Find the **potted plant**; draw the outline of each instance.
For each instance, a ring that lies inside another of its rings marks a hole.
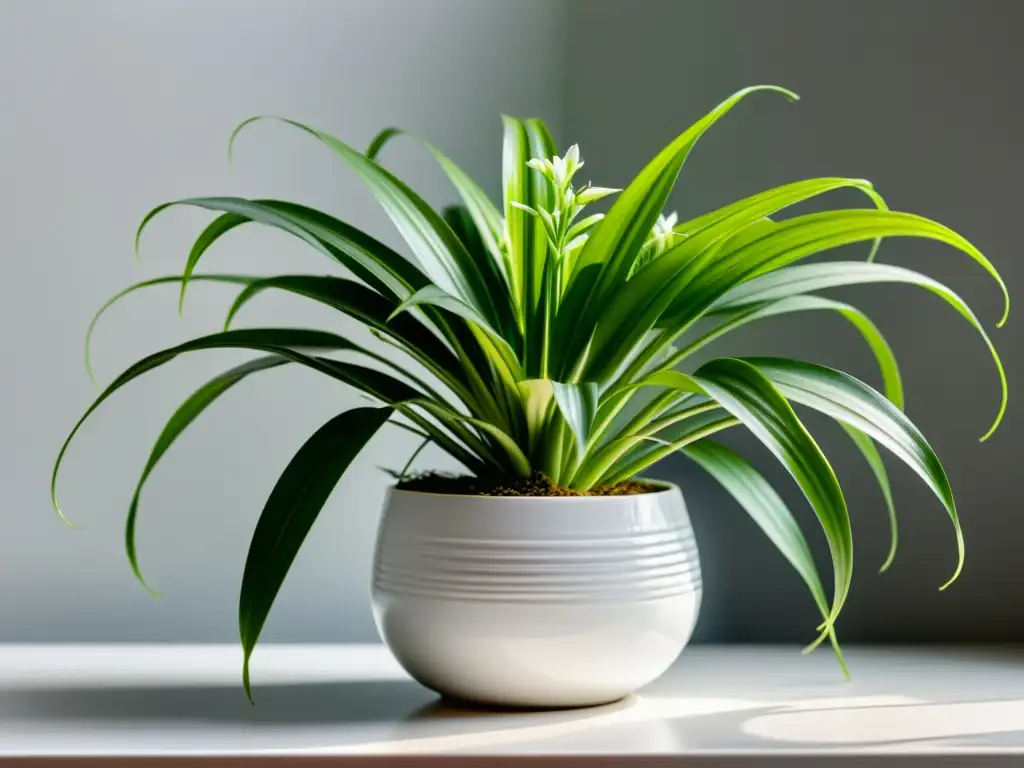
[[[389,493],[379,529],[373,576],[374,615],[384,638],[410,674],[441,693],[489,703],[554,706],[593,704],[617,698],[656,678],[682,650],[697,618],[701,581],[696,546],[679,487],[639,478],[660,459],[679,450],[721,482],[805,581],[822,619],[810,649],[828,639],[845,673],[834,626],[849,590],[853,564],[850,520],[837,477],[791,405],[807,406],[839,421],[866,459],[881,486],[893,525],[891,560],[896,544],[893,505],[878,443],[909,465],[933,491],[953,522],[958,554],[953,582],[963,562],[963,540],[947,476],[928,442],[903,413],[903,389],[894,355],[876,326],[855,307],[817,295],[832,286],[885,282],[916,284],[940,296],[973,325],[991,352],[1003,390],[993,432],[1006,406],[1006,383],[999,357],[974,313],[954,292],[922,274],[872,261],[882,237],[917,236],[944,242],[968,255],[995,279],[1009,308],[1005,286],[991,263],[965,238],[933,220],[890,210],[868,181],[821,177],[783,185],[681,223],[662,212],[682,166],[698,138],[749,93],[786,89],[761,85],[732,95],[671,142],[621,191],[577,183],[582,162],[575,144],[561,156],[543,122],[504,118],[503,203],[500,209],[448,156],[426,143],[463,202],[438,214],[378,161],[380,150],[401,131],[387,129],[363,153],[325,133],[286,119],[327,146],[365,181],[403,236],[413,258],[401,255],[348,223],[299,204],[274,200],[195,198],[160,205],[146,216],[138,231],[171,205],[196,206],[219,214],[197,238],[182,274],[138,283],[107,302],[146,286],[179,282],[181,299],[191,281],[222,281],[241,286],[223,330],[155,353],[132,365],[105,388],[72,431],[56,459],[52,491],[68,444],[85,419],[116,390],[184,352],[239,347],[262,355],[205,383],[172,415],[152,450],[129,506],[125,536],[129,563],[141,582],[133,535],[142,486],[158,461],[188,425],[242,378],[284,364],[298,364],[362,392],[378,403],[340,413],[313,434],[284,469],[258,520],[242,578],[239,617],[245,691],[250,694],[249,657],[297,551],[349,463],[385,424],[393,424],[446,451],[465,466],[465,476],[408,475],[411,458]],[[836,311],[861,332],[881,368],[882,392],[840,371],[789,358],[715,359],[683,372],[691,354],[741,326],[782,313]],[[278,228],[306,242],[353,277],[290,275],[263,277],[195,273],[199,261],[222,235],[248,222]],[[831,598],[819,578],[805,537],[778,495],[750,465],[710,436],[739,424],[750,430],[792,474],[820,521],[833,559]],[[382,354],[331,331],[283,328],[230,329],[237,311],[266,290],[288,291],[325,304],[360,322],[395,353]],[[785,208],[842,187],[863,191],[871,207],[785,217]],[[871,244],[868,260],[800,264],[808,256],[857,241]],[[587,206],[615,195],[604,216]]]

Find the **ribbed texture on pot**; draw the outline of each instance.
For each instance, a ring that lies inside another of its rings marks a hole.
[[[678,491],[632,497],[533,499],[454,497],[398,492],[403,498],[393,498],[382,520],[373,575],[374,591],[390,594],[469,602],[590,603],[634,603],[682,596],[701,590],[700,564],[693,531]]]

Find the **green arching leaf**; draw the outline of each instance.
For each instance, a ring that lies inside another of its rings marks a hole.
[[[639,372],[651,369],[653,363],[691,323],[707,310],[709,298],[717,298],[723,289],[717,286],[702,292],[690,285],[700,275],[725,256],[774,232],[777,226],[767,215],[804,200],[844,187],[859,189],[871,199],[879,210],[889,210],[868,181],[842,178],[820,178],[784,185],[717,210],[677,227],[677,234],[685,239],[663,253],[656,268],[632,281],[602,319],[606,324],[623,316],[624,307],[633,312],[624,329],[605,327],[605,333],[616,340],[619,348],[634,348],[645,335],[650,335],[652,323],[671,329],[664,332],[659,343],[646,344],[646,349],[629,364],[618,378],[619,382],[631,380]],[[615,368],[625,357],[619,352],[605,364]],[[747,279],[747,274],[733,272],[731,279],[737,283]],[[881,241],[880,237],[874,239],[871,256],[875,253]],[[643,307],[641,315],[634,312],[637,304]]]
[[[387,402],[403,402],[423,397],[422,393],[397,379],[375,370],[339,361],[309,355],[297,350],[361,350],[345,338],[327,332],[301,329],[271,329],[236,330],[205,336],[150,355],[132,365],[116,378],[94,401],[76,424],[64,442],[56,460],[51,479],[51,496],[54,506],[63,517],[57,498],[56,487],[60,465],[71,441],[88,418],[106,399],[127,383],[185,353],[207,349],[247,349],[279,355],[342,381],[367,394]]]
[[[443,220],[414,192],[397,178],[359,152],[337,138],[296,121],[272,116],[261,116],[247,119],[237,127],[231,137],[232,144],[242,129],[256,121],[270,119],[288,124],[312,135],[334,151],[365,181],[434,283],[470,304],[496,327],[503,329],[509,327],[513,320],[505,284],[496,264],[489,262],[477,263]]]
[[[429,150],[458,192],[463,201],[466,211],[473,222],[487,254],[495,262],[502,274],[507,279],[509,271],[501,245],[505,232],[504,220],[490,199],[474,180],[453,161],[431,143],[417,137],[413,137]],[[372,141],[366,154],[370,160],[376,160],[379,153],[390,140],[399,136],[411,134],[397,128],[388,128],[377,135]],[[467,248],[472,256],[474,250]]]
[[[559,376],[573,365],[596,319],[606,307],[606,297],[626,282],[634,261],[658,216],[662,213],[665,203],[686,158],[700,136],[748,94],[761,90],[777,91],[795,100],[797,94],[776,86],[754,86],[737,92],[681,134],[651,161],[616,199],[606,216],[595,228],[577,258],[565,299],[568,318],[580,322],[579,329],[571,329],[572,336],[561,354]]]
[[[666,267],[673,269],[673,250],[663,255],[637,276],[647,282],[632,280],[614,301],[655,301],[650,298],[644,299],[645,292],[657,297],[656,309],[661,307],[665,294],[672,294],[677,313],[663,312],[657,325],[665,329],[663,343],[670,343],[731,290],[745,282],[782,268],[800,259],[838,246],[884,237],[914,236],[934,239],[954,246],[978,259],[985,260],[972,245],[952,230],[918,216],[884,210],[842,210],[796,217],[779,223],[765,236],[719,259],[715,255],[695,261],[688,261],[676,277],[665,278],[660,272]],[[607,355],[608,328],[603,332],[598,328],[592,358],[597,367],[588,366],[586,376],[602,378],[607,368],[615,369],[620,355]],[[631,343],[646,326],[638,321],[637,326],[615,336],[615,349]],[[613,305],[603,315],[611,320],[622,315]],[[881,265],[861,264],[870,268]],[[657,352],[656,345],[648,351]]]
[[[254,279],[239,294],[230,308],[225,321],[225,331],[242,307],[265,290],[281,290],[309,298],[332,307],[399,342],[402,350],[414,357],[449,386],[468,399],[464,373],[457,358],[443,342],[411,314],[392,316],[398,307],[397,303],[356,282],[341,277],[304,275],[282,275],[282,276]]]
[[[886,397],[900,409],[904,408],[904,391],[896,359],[884,337],[872,321],[857,308],[847,304],[822,297],[799,294],[748,306],[731,312],[709,313],[711,315],[720,314],[724,320],[720,325],[682,348],[666,362],[666,367],[672,367],[705,346],[741,326],[773,316],[805,311],[822,310],[835,311],[852,324],[861,333],[873,352],[881,373]]]
[[[184,430],[216,400],[228,390],[250,374],[280,366],[291,361],[287,359],[274,355],[255,359],[231,369],[212,379],[194,392],[175,412],[167,423],[155,442],[132,497],[126,522],[125,537],[126,552],[133,572],[141,584],[152,594],[156,595],[143,578],[138,564],[135,541],[136,520],[140,496],[143,486],[158,462]]]
[[[402,302],[392,313],[389,320],[401,315],[414,307],[425,305],[440,307],[472,323],[489,334],[490,338],[506,353],[506,360],[518,369],[518,361],[512,344],[517,340],[513,337],[510,341],[471,305],[436,285],[429,285],[422,288]]]
[[[602,371],[615,366],[622,355],[615,350],[634,346],[651,328],[682,328],[705,308],[707,300],[701,296],[701,279],[717,266],[732,280],[741,282],[745,277],[743,270],[727,269],[724,265],[732,254],[744,252],[791,224],[779,225],[766,218],[777,211],[806,200],[842,188],[855,188],[867,194],[883,212],[888,210],[868,181],[842,178],[821,178],[785,185],[724,208],[690,222],[686,238],[668,250],[632,277],[599,318],[594,344],[600,350],[610,348],[614,356],[602,355],[595,360],[604,364]],[[716,297],[716,284],[707,295]],[[672,335],[668,333],[666,343],[671,343]],[[604,376],[600,371],[590,375]]]
[[[965,253],[988,271],[1002,291],[1004,302],[1003,318],[996,325],[1002,325],[1009,313],[1009,299],[1005,285],[995,268],[971,243],[954,231],[936,222],[913,214],[884,210],[855,210],[830,211],[800,216],[778,223],[771,233],[737,250],[727,259],[721,260],[700,279],[707,283],[720,280],[723,272],[744,268],[747,278],[773,271],[798,259],[824,249],[877,237],[923,237],[945,243]]]
[[[681,422],[669,437],[650,435],[642,439],[650,446],[650,450],[644,450],[642,445],[635,446],[629,451],[598,480],[598,485],[613,485],[637,476],[662,459],[686,446],[724,430],[741,424],[741,420],[733,416],[725,416],[697,423]]]
[[[462,415],[436,400],[417,400],[407,404],[420,407],[447,425],[456,428],[462,425],[473,426],[494,440],[502,449],[508,461],[509,467],[513,472],[522,477],[529,476],[532,470],[530,461],[513,439],[506,432],[486,421]],[[476,441],[466,440],[481,456],[491,453],[485,446],[478,449]],[[462,436],[462,430],[457,433]]]
[[[391,408],[357,408],[338,415],[326,423],[306,441],[286,467],[266,502],[254,532],[244,570],[239,602],[239,630],[244,653],[243,682],[247,696],[252,700],[249,672],[249,661],[277,595],[301,546],[336,484],[355,458],[391,415]]]
[[[849,375],[824,366],[781,358],[746,358],[746,363],[755,367],[788,399],[819,411],[866,434],[888,449],[919,475],[945,507],[953,524],[957,542],[958,562],[953,575],[940,589],[945,589],[957,578],[963,566],[964,542],[949,481],[940,461],[922,434],[905,415],[875,390]]]
[[[790,511],[771,485],[747,462],[728,448],[707,438],[683,447],[681,451],[714,478],[738,503],[793,567],[807,586],[823,618],[827,621],[829,614],[828,602],[807,541]],[[830,633],[836,655],[845,675],[850,676],[832,629]]]
[[[685,447],[680,450],[719,482],[737,501],[803,579],[824,617],[828,616],[828,602],[808,544],[796,520],[772,486],[747,462],[725,446],[705,438]]]
[[[187,283],[192,274],[195,264],[208,247],[229,231],[249,221],[247,217],[233,213],[226,213],[218,217],[206,227],[196,240],[188,256],[186,271],[181,284],[178,309],[180,314],[183,310],[183,305]],[[136,243],[136,254],[138,251],[138,237]]]
[[[726,410],[741,421],[776,457],[792,475],[811,505],[823,528],[832,557],[834,582],[834,594],[826,626],[833,624],[848,594],[853,566],[853,546],[849,515],[841,489],[832,468],[785,398],[759,369],[747,362],[723,358],[707,362],[693,377]]]
[[[414,265],[396,252],[357,229],[318,211],[294,204],[280,201],[264,200],[253,201],[240,198],[190,198],[158,206],[146,216],[139,228],[137,238],[155,215],[171,206],[183,205],[245,216],[251,221],[282,230],[302,240],[329,258],[351,270],[357,277],[388,297],[401,300],[417,289],[429,283],[428,278]],[[205,241],[206,249],[192,249],[184,274],[186,285],[199,259],[213,242]]]
[[[800,202],[843,188],[851,188],[863,192],[878,210],[888,210],[888,206],[868,180],[837,177],[823,177],[794,182],[767,190],[697,217],[676,226],[674,231],[686,237],[704,233],[704,242],[710,242],[708,235],[714,238],[737,228],[736,217],[741,216],[743,221],[753,221],[752,217],[766,217]],[[881,241],[875,240],[867,261],[872,261]]]
[[[161,285],[179,283],[184,279],[180,274],[155,278],[136,283],[119,292],[105,302],[96,312],[89,323],[85,337],[84,350],[85,367],[91,382],[95,385],[96,381],[91,361],[91,344],[96,326],[100,318],[116,303],[121,299],[141,289]],[[261,278],[254,276],[231,275],[221,274],[201,274],[192,276],[192,280],[215,282],[238,285],[247,285]]]
[[[957,310],[978,332],[989,351],[997,370],[1001,388],[1000,406],[993,424],[980,439],[984,442],[995,430],[1001,421],[1007,405],[1008,391],[1005,373],[999,355],[985,330],[968,305],[956,294],[944,285],[922,274],[900,267],[876,263],[848,262],[828,262],[828,263],[792,266],[759,276],[726,292],[710,307],[712,313],[746,307],[765,301],[841,286],[871,283],[903,283],[923,287],[941,297]]]
[[[689,393],[706,394],[700,384],[691,375],[671,369],[663,369],[652,372],[635,382],[624,385],[613,392],[612,396],[640,388],[652,386],[662,387]]]
[[[403,129],[396,127],[387,127],[379,132],[371,141],[367,149],[365,154],[367,158],[372,161],[378,161],[379,154],[390,140],[406,133]]]
[[[624,462],[632,463],[644,457],[635,455],[635,447],[655,437],[662,445],[672,445],[681,438],[689,438],[695,429],[703,428],[704,423],[695,426],[688,420],[721,408],[715,401],[706,401],[696,405],[685,407],[659,419],[638,419],[626,426],[615,439],[608,442],[586,458],[571,481],[572,487],[589,488],[598,483],[610,473],[619,475]],[[663,431],[686,421],[688,426],[682,433],[672,436],[664,435]]]
[[[888,570],[893,561],[897,550],[898,538],[898,523],[894,502],[886,469],[882,458],[874,442],[861,431],[842,422],[838,423],[852,440],[867,462],[875,477],[884,498],[890,524],[890,546],[887,556],[879,570],[880,574]]]
[[[591,382],[574,384],[552,381],[553,396],[564,419],[575,439],[578,459],[583,457],[587,451],[591,430],[597,410],[599,394],[598,384]]]

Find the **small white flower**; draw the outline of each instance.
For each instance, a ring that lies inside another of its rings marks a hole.
[[[583,162],[580,159],[578,144],[574,144],[569,147],[566,153],[564,161],[570,175],[583,166]]]
[[[674,233],[674,228],[678,221],[678,214],[674,211],[667,215],[660,215],[654,225],[652,234],[660,240],[665,240]]]
[[[529,167],[539,172],[549,178],[551,178],[553,172],[551,161],[539,158],[532,158],[525,163]]]
[[[555,181],[556,185],[560,185],[565,180],[566,170],[566,164],[562,157],[555,156],[550,161],[552,169],[553,180]]]

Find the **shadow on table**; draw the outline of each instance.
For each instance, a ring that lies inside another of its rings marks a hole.
[[[126,686],[120,687],[70,685],[44,689],[10,689],[0,692],[0,719],[46,721],[73,720],[125,720],[308,725],[404,720],[437,700],[436,694],[411,681],[384,680],[349,682],[271,684],[258,685],[254,690],[255,706],[250,704],[239,684],[207,685]]]
[[[122,687],[70,685],[45,689],[8,689],[0,692],[0,720],[42,723],[112,721],[182,725],[199,723],[298,726],[382,723],[391,725],[388,740],[363,747],[412,752],[459,751],[541,742],[549,749],[589,748],[614,750],[615,744],[634,743],[638,737],[653,751],[713,749],[725,743],[736,749],[782,749],[805,750],[931,746],[938,745],[1024,747],[1024,700],[876,702],[838,696],[829,706],[808,708],[799,699],[772,703],[665,696],[632,696],[620,702],[589,709],[553,711],[538,720],[527,710],[486,708],[444,699],[410,680],[382,680],[350,682],[265,684],[256,689],[257,706],[250,706],[238,684]],[[448,720],[454,728],[435,732],[427,723]]]

